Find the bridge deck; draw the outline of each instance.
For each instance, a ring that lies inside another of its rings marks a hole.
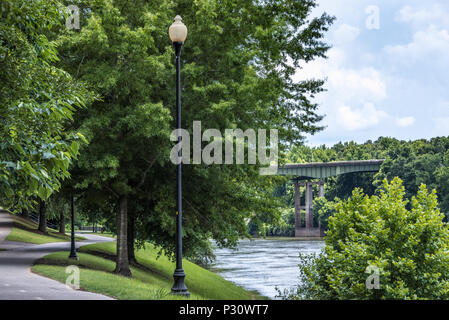
[[[377,159],[375,160],[367,160],[345,161],[340,161],[320,163],[289,164],[286,164],[284,167],[278,168],[278,174],[283,175],[294,176],[298,179],[305,178],[318,179],[322,179],[347,173],[358,172],[376,172],[380,170],[380,167],[384,161],[383,159]]]

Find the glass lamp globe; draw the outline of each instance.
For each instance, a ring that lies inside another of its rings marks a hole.
[[[177,15],[174,19],[174,20],[173,24],[169,27],[169,35],[172,42],[184,42],[187,36],[187,30],[186,26],[182,23],[182,19],[181,16]]]

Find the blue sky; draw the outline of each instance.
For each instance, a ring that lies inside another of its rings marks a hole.
[[[308,145],[332,144],[342,141],[358,141],[375,140],[381,136],[388,136],[406,140],[449,135],[449,0],[377,0],[318,0],[319,7],[314,11],[315,16],[324,11],[338,18],[325,38],[333,47],[328,54],[328,60],[320,59],[305,65],[295,75],[295,79],[320,78],[327,78],[326,91],[315,99],[320,105],[319,113],[327,115],[322,124],[328,126],[325,130],[308,138]]]

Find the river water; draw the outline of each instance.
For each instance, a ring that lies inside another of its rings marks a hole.
[[[324,246],[324,241],[275,240],[240,240],[237,250],[216,248],[214,252],[216,256],[216,260],[211,267],[224,278],[248,290],[256,290],[262,295],[273,300],[278,293],[275,288],[276,287],[282,290],[294,287],[298,282],[299,271],[298,266],[298,253],[319,253]]]

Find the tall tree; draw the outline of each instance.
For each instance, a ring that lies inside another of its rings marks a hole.
[[[442,211],[446,214],[446,217],[449,216],[449,150],[447,150],[444,155],[444,160],[443,164],[436,169],[435,174],[437,182],[437,186],[440,197],[440,207]]]
[[[42,232],[42,233],[46,233],[47,231],[47,226],[46,205],[45,201],[41,200],[40,199],[38,208],[39,212],[39,217],[38,230]]]
[[[2,71],[0,77],[0,201],[3,206],[18,210],[32,207],[34,203],[33,198],[37,197],[44,201],[55,190],[59,188],[61,180],[68,177],[68,164],[78,153],[80,135],[65,130],[64,125],[72,119],[72,115],[76,108],[81,106],[92,97],[81,84],[73,80],[69,74],[55,67],[57,56],[54,44],[44,35],[61,24],[61,13],[63,9],[59,1],[53,0],[46,1],[42,0],[5,0],[0,3],[0,67]]]
[[[158,90],[165,85],[168,75],[164,75],[163,69],[170,64],[169,53],[159,53],[155,45],[153,29],[161,18],[149,16],[137,11],[150,5],[141,3],[134,8],[123,2],[101,1],[77,3],[87,13],[86,7],[91,9],[90,13],[84,16],[80,32],[67,31],[59,40],[65,68],[73,74],[86,81],[102,95],[103,99],[79,116],[78,123],[89,141],[89,147],[83,150],[83,155],[78,164],[78,187],[96,189],[108,195],[107,201],[113,202],[116,209],[117,233],[117,263],[116,272],[126,276],[131,274],[128,263],[127,244],[128,200],[146,180],[155,163],[167,161],[169,133],[170,113],[163,105]]]
[[[303,140],[304,133],[314,133],[322,128],[316,124],[323,118],[316,113],[317,105],[311,102],[312,97],[322,91],[323,80],[293,82],[292,76],[301,65],[325,54],[329,47],[321,40],[333,19],[325,14],[312,20],[308,17],[316,1],[245,1],[241,0],[187,1],[135,1],[132,6],[125,0],[75,1],[82,10],[81,31],[66,31],[58,40],[62,66],[75,77],[89,83],[103,98],[77,117],[76,122],[89,141],[89,145],[83,149],[75,176],[77,188],[96,190],[108,195],[107,202],[115,204],[118,224],[117,272],[129,276],[125,254],[127,214],[131,200],[140,202],[136,221],[137,237],[154,242],[170,252],[174,252],[175,212],[175,166],[169,162],[170,141],[169,134],[173,127],[175,75],[173,48],[166,33],[176,14],[181,14],[190,31],[182,53],[183,127],[191,133],[193,120],[201,120],[203,128],[216,128],[223,132],[227,128],[278,129],[282,144]],[[257,166],[235,165],[191,165],[184,168],[184,252],[188,256],[207,246],[209,238],[214,238],[221,245],[233,245],[246,231],[246,219],[259,213],[278,214],[278,203],[273,201],[272,192],[281,179],[260,176]]]

